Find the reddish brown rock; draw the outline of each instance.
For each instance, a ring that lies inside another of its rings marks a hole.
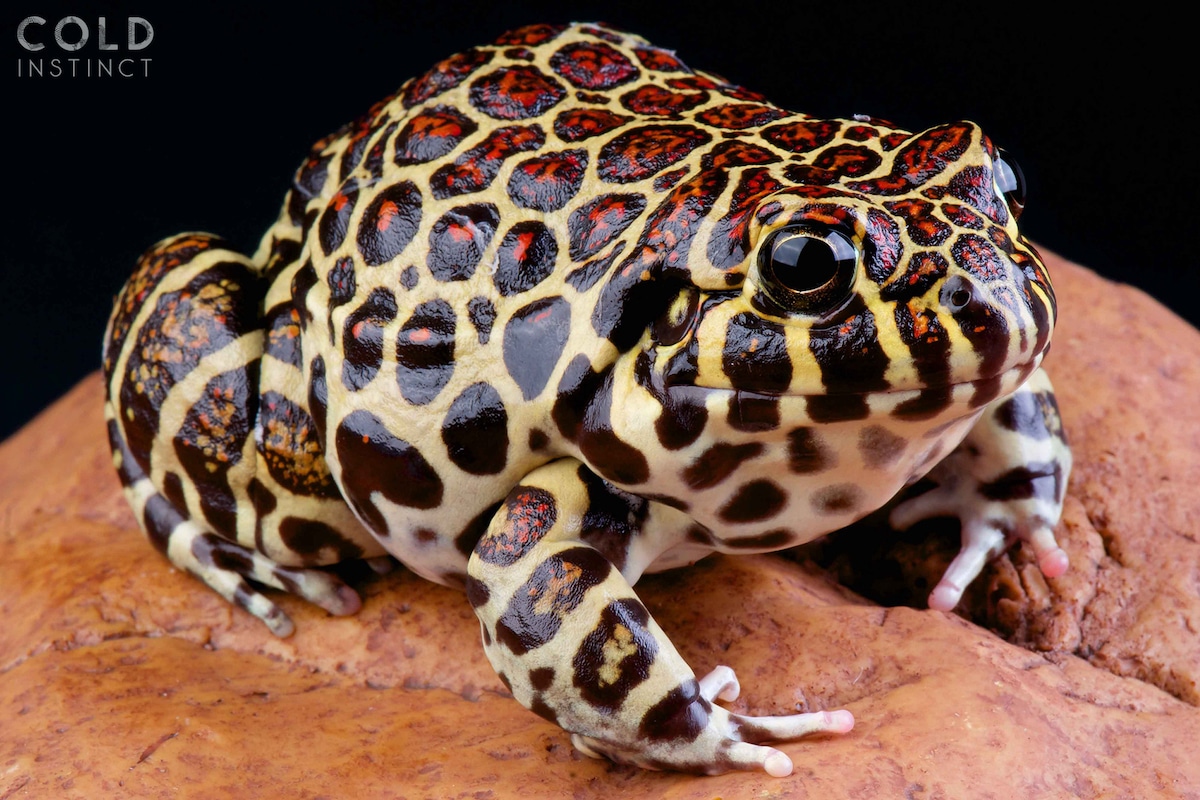
[[[792,778],[739,774],[709,778],[642,772],[578,756],[565,734],[512,702],[482,656],[476,623],[462,596],[400,572],[359,584],[367,603],[359,616],[341,620],[286,597],[279,599],[297,623],[297,635],[283,641],[162,560],[142,539],[120,494],[104,441],[99,378],[90,377],[0,449],[0,798],[134,796],[648,797],[1200,797],[1200,688],[1200,335],[1146,296],[1051,257],[1063,315],[1049,363],[1077,460],[1059,540],[1072,556],[1071,572],[1048,582],[1019,552],[994,563],[963,603],[962,617],[900,606],[888,608],[842,588],[830,576],[843,576],[867,596],[922,605],[926,589],[903,589],[901,579],[929,581],[954,552],[954,528],[931,523],[923,542],[861,529],[790,557],[713,558],[687,570],[647,579],[639,587],[650,608],[699,673],[723,662],[736,668],[745,688],[736,708],[759,713],[848,706],[859,722],[850,735],[783,745],[797,765]],[[851,556],[888,550],[891,560]]]

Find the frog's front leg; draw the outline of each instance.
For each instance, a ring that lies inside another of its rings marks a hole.
[[[597,503],[598,480],[575,460],[563,459],[535,470],[511,492],[469,561],[468,597],[481,621],[486,655],[521,704],[572,733],[575,746],[585,753],[645,767],[707,773],[760,768],[777,777],[790,774],[793,762],[782,752],[760,742],[790,740],[818,732],[847,732],[855,722],[848,710],[754,718],[731,713],[711,701],[735,699],[740,689],[732,670],[721,666],[699,681],[630,587],[650,559],[682,533],[637,504],[646,502],[612,489]],[[613,520],[611,536],[597,535],[594,526],[597,505]],[[618,529],[639,517],[640,529],[628,539]],[[628,502],[629,514],[612,513]]]
[[[1034,548],[1042,574],[1054,578],[1068,570],[1068,555],[1058,546],[1053,531],[1060,517],[1072,461],[1051,384],[1044,370],[1038,369],[1018,391],[989,405],[963,442],[929,474],[938,487],[899,504],[893,510],[889,521],[900,531],[924,519],[942,516],[957,516],[962,524],[962,548],[928,598],[930,608],[949,611],[955,607],[967,585],[979,574],[987,560],[1003,552],[1014,540],[1028,541]]]

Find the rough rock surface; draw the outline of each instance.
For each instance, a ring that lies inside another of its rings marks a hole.
[[[1149,298],[1050,256],[1062,317],[1049,363],[1077,460],[1059,536],[1073,563],[1064,577],[1046,581],[1021,552],[998,559],[972,589],[957,616],[921,610],[929,584],[954,551],[955,526],[930,522],[921,536],[884,533],[868,524],[791,554],[705,560],[691,569],[648,578],[638,589],[698,673],[725,662],[739,672],[744,694],[734,707],[760,714],[848,706],[859,722],[849,735],[783,745],[797,765],[790,779],[740,773],[710,778],[643,772],[579,756],[562,732],[512,702],[482,656],[476,623],[463,597],[401,571],[359,582],[367,604],[358,616],[340,620],[285,596],[280,601],[297,622],[297,635],[282,641],[160,558],[138,534],[111,467],[103,433],[100,379],[92,375],[0,449],[0,798],[137,796],[438,797],[915,797],[1200,797],[1200,542],[1200,334]]]

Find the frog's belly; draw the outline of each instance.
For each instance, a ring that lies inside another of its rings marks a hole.
[[[690,564],[713,552],[736,553],[767,552],[803,544],[852,523],[884,506],[902,489],[924,476],[960,443],[978,419],[980,411],[931,429],[925,436],[901,442],[902,436],[886,437],[881,429],[865,428],[858,422],[821,426],[822,440],[832,448],[827,457],[837,462],[811,475],[791,473],[783,459],[764,459],[738,471],[734,486],[742,487],[766,480],[784,489],[784,504],[777,513],[759,522],[732,524],[722,519],[737,489],[707,492],[695,497],[689,514],[708,529],[709,542],[697,541],[695,535],[668,548],[652,561],[647,571],[660,571]]]

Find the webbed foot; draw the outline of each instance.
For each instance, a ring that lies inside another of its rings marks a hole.
[[[1032,546],[1042,573],[1049,578],[1060,577],[1069,567],[1068,555],[1055,540],[1054,529],[1060,517],[1072,460],[1048,377],[1040,368],[1016,392],[989,405],[959,447],[928,475],[938,485],[927,492],[899,503],[890,513],[890,524],[901,531],[922,520],[937,517],[957,517],[962,524],[961,549],[929,596],[929,608],[946,611],[954,609],[968,584],[979,575],[987,561],[1003,553],[1013,543],[1024,540]]]
[[[671,769],[709,774],[738,770],[762,770],[774,777],[786,777],[793,772],[793,762],[787,754],[763,743],[792,741],[814,734],[841,734],[852,730],[855,721],[852,714],[845,710],[758,717],[736,714],[713,704],[714,700],[734,701],[741,690],[732,668],[719,666],[702,679],[683,684],[646,715],[640,728],[645,737],[631,747],[608,740],[576,734],[571,739],[576,748],[588,755],[653,769]]]

